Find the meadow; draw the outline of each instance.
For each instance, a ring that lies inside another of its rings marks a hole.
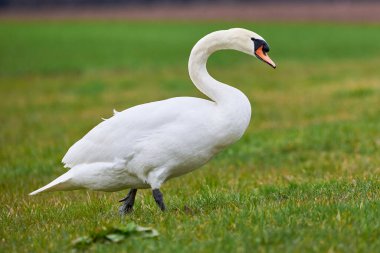
[[[191,22],[62,21],[46,22],[0,21],[0,252],[70,252],[70,241],[101,226],[133,222],[159,230],[159,237],[150,239],[134,238],[120,244],[92,246],[92,252],[380,252],[380,25],[330,24]],[[188,79],[187,62],[190,51],[195,42],[210,31],[231,27],[245,27],[262,35],[271,47],[270,55],[279,67],[275,70],[251,57],[238,52],[228,51],[218,53],[209,60],[209,71],[217,79],[241,89],[251,100],[253,113],[249,128],[242,139],[199,170],[166,183],[162,189],[168,209],[164,214],[159,210],[148,190],[138,191],[134,213],[121,218],[118,213],[119,201],[127,192],[107,193],[84,191],[46,193],[31,197],[28,193],[46,184],[65,171],[60,162],[68,148],[102,119],[112,116],[112,109],[121,110],[138,104],[179,96],[203,96]]]

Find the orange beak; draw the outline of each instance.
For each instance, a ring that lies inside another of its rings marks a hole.
[[[255,51],[255,55],[261,60],[265,62],[274,68],[276,68],[276,65],[270,58],[263,50],[263,46],[261,46]]]

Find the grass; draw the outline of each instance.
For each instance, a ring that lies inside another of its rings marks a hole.
[[[0,185],[2,206],[0,210],[0,252],[68,252],[70,241],[100,226],[132,222],[157,229],[161,233],[157,239],[133,238],[125,243],[114,245],[98,245],[89,250],[96,252],[380,252],[380,120],[380,71],[380,41],[379,26],[375,25],[185,23],[155,22],[4,22],[0,23]],[[134,213],[122,219],[117,215],[118,201],[127,192],[105,193],[80,191],[51,193],[29,198],[28,193],[46,184],[65,171],[59,162],[67,149],[104,117],[110,117],[113,108],[120,110],[137,104],[178,96],[203,96],[191,85],[187,73],[187,58],[193,44],[207,32],[233,26],[242,26],[256,31],[265,37],[271,46],[271,57],[279,66],[275,71],[246,55],[228,51],[217,54],[210,59],[209,70],[216,78],[239,88],[252,100],[253,114],[251,124],[242,140],[223,152],[201,169],[180,178],[171,180],[162,189],[169,209],[165,214],[159,211],[148,191],[139,191]]]

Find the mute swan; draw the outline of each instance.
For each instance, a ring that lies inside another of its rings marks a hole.
[[[195,86],[211,100],[191,97],[180,97],[139,105],[120,112],[115,112],[114,116],[100,123],[70,148],[62,160],[64,167],[71,169],[47,185],[29,194],[34,195],[44,191],[87,189],[111,192],[131,188],[130,193],[119,202],[124,202],[119,211],[123,214],[132,212],[137,189],[151,188],[155,201],[161,210],[165,210],[163,196],[159,189],[162,184],[169,179],[188,173],[200,167],[206,163],[216,154],[239,139],[243,134],[248,126],[251,114],[251,107],[248,99],[241,91],[216,80],[209,75],[206,68],[206,63],[209,56],[216,51],[227,49],[237,50],[254,56],[275,68],[275,63],[268,57],[269,46],[263,38],[254,32],[239,28],[235,28],[227,30],[216,31],[207,35],[197,42],[191,52],[188,65],[189,75]]]

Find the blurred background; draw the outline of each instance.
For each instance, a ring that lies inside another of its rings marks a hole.
[[[210,1],[194,0],[77,0],[0,0],[0,13],[3,17],[28,17],[41,18],[45,17],[54,18],[66,18],[70,17],[85,18],[99,18],[118,19],[122,18],[137,19],[164,19],[173,18],[182,20],[185,19],[230,19],[247,20],[290,20],[351,21],[371,22],[380,20],[380,5],[379,1],[373,0],[312,0],[302,1],[292,0],[288,1],[280,0],[214,0]]]
[[[156,228],[160,233],[159,240],[132,240],[127,243],[98,248],[98,252],[286,252],[380,252],[379,216],[380,202],[380,1],[316,1],[251,1],[215,0],[211,1],[149,0],[0,0],[0,193],[0,252],[62,252],[73,238],[86,234],[95,227],[121,222],[117,213],[118,201],[125,193],[105,193],[81,191],[50,193],[31,198],[27,194],[63,174],[61,159],[72,144],[105,118],[111,117],[113,108],[119,111],[140,104],[180,96],[204,97],[188,79],[187,62],[192,47],[203,36],[215,30],[242,27],[256,32],[265,38],[271,49],[269,54],[277,65],[276,71],[250,56],[234,51],[218,52],[209,59],[208,70],[216,79],[241,89],[251,101],[253,113],[251,123],[242,139],[199,170],[169,182],[162,188],[169,211],[165,214],[159,213],[149,191],[139,191],[134,214],[124,220]]]

